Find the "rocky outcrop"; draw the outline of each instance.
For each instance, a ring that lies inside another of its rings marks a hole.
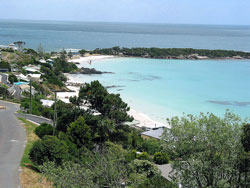
[[[80,70],[76,73],[81,74],[90,74],[88,75],[95,74],[102,74],[106,73],[113,74],[113,72],[105,72],[99,71],[94,68],[87,68],[81,67],[83,68],[79,69]]]

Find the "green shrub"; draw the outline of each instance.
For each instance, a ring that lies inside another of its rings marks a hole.
[[[35,142],[30,151],[29,155],[32,162],[37,165],[41,165],[45,162],[52,161],[50,162],[54,162],[58,165],[60,165],[63,161],[68,159],[68,150],[67,146],[64,142],[59,140],[57,137],[53,136],[44,136],[42,140],[39,140]]]
[[[166,153],[158,152],[154,154],[154,156],[153,161],[157,164],[161,164],[159,165],[164,164],[170,163],[169,162],[169,157]]]
[[[137,154],[137,157],[136,158],[140,160],[149,160],[149,154],[146,152],[142,152],[141,154]]]
[[[129,151],[125,157],[127,162],[130,162],[136,159],[137,153],[136,155],[136,150],[131,150],[133,151]]]
[[[130,170],[130,174],[132,174],[136,173],[137,175],[139,174],[144,175],[148,178],[151,178],[155,176],[156,175],[160,175],[160,170],[151,162],[147,160],[141,160],[135,159],[137,160],[132,161],[129,166]]]
[[[8,78],[9,81],[12,85],[13,83],[18,81],[17,77],[13,74],[10,74]]]
[[[36,135],[40,138],[42,138],[47,135],[53,135],[54,131],[54,126],[53,128],[50,124],[44,123],[41,124],[41,125],[36,128],[34,132],[35,132]]]
[[[144,139],[142,143],[141,149],[144,151],[145,151],[151,155],[153,155],[155,153],[160,151],[160,142],[158,140],[154,139]]]

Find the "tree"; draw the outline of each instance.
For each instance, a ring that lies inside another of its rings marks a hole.
[[[0,61],[0,68],[7,69],[10,71],[10,67],[11,68],[9,63],[6,61]]]
[[[244,148],[245,152],[250,152],[250,124],[246,124],[242,127],[243,131],[241,138],[241,142]]]
[[[37,54],[38,52],[39,57],[43,57],[44,53],[44,48],[43,50],[42,44],[40,44],[37,49]]]
[[[84,147],[84,146],[90,149],[94,146],[93,145],[91,134],[91,129],[85,122],[84,117],[80,116],[75,122],[71,123],[67,130],[67,134],[69,135],[70,140],[78,146],[78,148]]]
[[[140,160],[149,160],[149,154],[147,152],[143,152],[139,154],[137,154],[136,158]]]
[[[1,97],[6,98],[9,94],[9,93],[6,87],[5,87],[1,85],[0,86],[0,96],[3,96]]]
[[[151,178],[157,175],[160,175],[160,170],[151,162],[147,160],[141,160],[135,159],[130,165],[130,169],[131,173],[142,174],[146,176],[147,178]]]
[[[8,78],[9,81],[12,85],[13,83],[18,81],[17,77],[13,74],[10,74]]]
[[[104,117],[114,121],[117,123],[121,123],[127,121],[132,121],[132,117],[130,117],[127,113],[130,109],[127,104],[122,101],[119,94],[115,95],[116,94],[109,94],[107,90],[104,86],[101,85],[99,81],[94,81],[89,84],[90,83],[88,83],[80,89],[79,96],[81,100],[81,101],[85,101],[85,104],[89,105],[90,109],[95,112],[96,111],[101,113]]]
[[[162,165],[160,164],[165,164],[169,163],[169,159],[170,160],[168,155],[166,153],[160,152],[158,152],[154,154],[154,156],[153,161],[157,164]]]
[[[68,149],[66,144],[62,141],[57,138],[58,137],[52,136],[45,136],[40,140],[36,141],[33,145],[30,151],[29,155],[32,162],[38,165],[42,165],[43,163],[51,161],[51,162],[55,162],[55,164],[60,165],[63,161],[68,159]]]
[[[240,141],[242,121],[235,115],[229,112],[228,111],[222,119],[212,114],[202,114],[196,117],[191,115],[185,116],[181,118],[176,117],[172,118],[169,122],[171,126],[171,129],[166,129],[162,137],[162,144],[164,151],[173,157],[173,179],[175,179],[176,183],[181,183],[185,187],[236,187],[241,185],[245,180],[241,175],[239,167],[239,160],[240,156],[243,151],[243,148]]]
[[[142,144],[140,149],[142,149],[142,150],[147,152],[152,155],[156,153],[156,152],[160,152],[161,150],[161,146],[159,141],[155,139],[144,139],[142,142]]]
[[[74,122],[79,116],[83,116],[85,114],[85,110],[84,109],[76,108],[71,104],[64,103],[63,101],[58,101],[57,104],[57,125],[56,129],[59,131],[65,132],[66,134],[67,130],[68,126],[69,128],[70,123]],[[52,105],[52,109],[54,109],[54,105]]]
[[[87,51],[83,49],[78,52],[81,54],[82,58]]]
[[[128,176],[128,172],[127,165],[123,162],[124,156],[122,147],[112,145],[114,146],[104,147],[100,150],[93,152],[88,152],[84,153],[85,161],[80,163],[66,162],[59,167],[52,163],[48,163],[44,164],[41,168],[41,172],[51,181],[59,188],[65,188],[63,187],[72,188],[80,188],[84,187],[89,188],[100,188],[108,187],[117,188],[121,187],[122,182],[126,180]]]
[[[71,59],[73,56],[72,52],[70,50],[68,53],[69,58]]]
[[[246,187],[250,185],[250,183],[246,184],[243,183],[246,182],[250,182],[250,178],[249,174],[250,170],[250,124],[245,124],[242,128],[243,131],[241,137],[241,142],[244,149],[240,156],[240,168],[241,176],[244,176],[245,181],[241,184]]]
[[[44,123],[43,122],[40,126],[36,127],[35,131],[34,131],[36,135],[40,138],[42,138],[47,135],[53,135],[54,131],[55,131],[54,128],[54,126],[53,128],[50,124]]]

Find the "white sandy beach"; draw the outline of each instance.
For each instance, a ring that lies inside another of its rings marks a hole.
[[[140,123],[136,126],[143,127],[153,128],[158,127],[170,127],[170,126],[161,122],[158,122],[153,120],[145,114],[135,111],[137,110],[132,109],[127,113],[130,115],[134,117],[134,119],[138,121]],[[78,66],[83,66],[84,64],[89,62],[90,60],[92,61],[96,61],[111,58],[115,58],[115,56],[97,55],[99,56],[95,55],[93,56],[81,57],[77,59],[69,60],[72,62],[77,62],[81,64]],[[69,97],[72,96],[78,96],[79,92],[79,87],[73,86],[66,86],[70,89],[75,92],[62,92],[58,93],[58,98],[63,101],[65,102],[69,102]],[[65,76],[67,76],[69,84],[70,83],[81,83],[78,79],[77,81],[69,74],[65,74]]]
[[[80,56],[75,59],[69,60],[69,62],[80,63],[81,67],[84,63],[89,63],[91,61],[96,61],[106,59],[115,58],[115,56],[109,55],[90,55],[92,56],[80,57]]]

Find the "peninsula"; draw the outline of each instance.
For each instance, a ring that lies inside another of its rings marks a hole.
[[[89,52],[92,54],[113,55],[115,55],[125,57],[141,57],[145,58],[166,59],[250,59],[250,52],[237,51],[229,50],[212,50],[204,49],[182,48],[130,48],[126,48],[114,47],[112,48],[98,48],[92,51]],[[81,54],[86,52],[85,50],[81,50],[80,52]]]

